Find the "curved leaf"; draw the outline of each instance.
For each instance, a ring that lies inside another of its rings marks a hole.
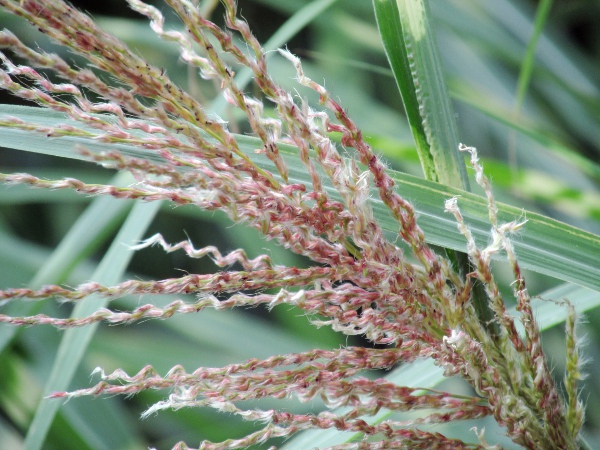
[[[434,33],[429,21],[429,9],[426,0],[373,0],[378,25],[383,44],[401,95],[426,178],[446,185],[469,190],[469,184],[465,168],[464,159],[458,152],[459,137],[457,124],[441,67],[441,61]]]
[[[525,268],[586,287],[600,292],[600,237],[550,218],[498,202],[500,221],[510,221],[525,217],[528,221],[522,233],[513,240],[521,265]],[[458,195],[461,211],[478,244],[483,247],[488,243],[490,228],[486,201],[483,197],[395,171],[390,171],[400,193],[414,203],[419,219],[419,224],[424,231],[429,243],[464,252],[466,244],[452,217],[444,212],[444,201]],[[81,138],[67,137],[48,139],[45,135],[8,128],[5,123],[0,121],[0,137],[5,147],[76,159],[84,159],[76,147],[82,145],[92,151],[118,150],[126,155],[158,161],[160,157],[153,152],[122,144],[109,145]],[[82,128],[80,124],[58,113],[40,108],[0,105],[0,117],[8,115],[15,116],[29,123],[45,126],[70,125]],[[310,184],[310,178],[299,157],[295,147],[281,144],[280,150],[287,159],[290,170],[290,181]],[[398,225],[390,215],[374,190],[371,199],[375,216],[392,239],[398,234]],[[257,138],[239,135],[237,138],[241,148],[261,167],[276,173],[274,166],[265,156],[256,154],[253,150],[261,146]],[[339,199],[338,193],[329,186],[330,195]]]
[[[118,283],[133,254],[123,243],[132,243],[140,240],[155,214],[160,206],[160,202],[150,203],[137,202],[130,214],[92,278],[100,283],[111,284]],[[47,395],[53,392],[67,389],[97,327],[97,323],[87,327],[67,330],[64,334],[50,374],[43,393]],[[54,401],[43,400],[36,411],[33,421],[28,431],[25,441],[25,447],[29,449],[38,449],[42,448],[46,436],[61,403]],[[72,317],[84,317],[105,306],[108,300],[94,296],[90,296],[76,305],[72,313]]]

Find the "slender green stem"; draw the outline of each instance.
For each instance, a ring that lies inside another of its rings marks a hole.
[[[532,35],[527,46],[525,55],[522,62],[517,84],[516,102],[513,113],[515,121],[519,114],[529,87],[535,63],[535,55],[538,41],[541,35],[548,18],[554,0],[541,0],[538,6],[534,22],[534,27]],[[509,163],[514,173],[518,168],[516,152],[516,133],[512,131],[509,143]]]

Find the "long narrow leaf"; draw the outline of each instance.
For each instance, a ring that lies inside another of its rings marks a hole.
[[[521,264],[525,268],[596,290],[600,292],[600,237],[552,219],[511,206],[498,203],[500,221],[510,221],[525,217],[528,221],[523,232],[513,241]],[[487,202],[483,197],[460,190],[448,187],[399,172],[390,171],[400,193],[413,202],[419,217],[419,224],[425,232],[427,241],[433,244],[463,252],[467,250],[464,237],[460,234],[452,217],[444,212],[444,201],[458,195],[461,211],[478,244],[483,247],[488,243],[490,226],[488,220]],[[51,139],[42,134],[38,135],[2,126],[0,133],[3,145],[10,148],[30,150],[34,148],[38,153],[84,160],[77,147],[82,145],[93,151],[117,150],[128,156],[158,160],[159,156],[153,152],[121,144],[109,145],[85,139],[70,137]],[[45,126],[56,126],[60,124],[79,126],[81,125],[57,113],[39,108],[7,106],[0,106],[0,117],[7,115],[17,116],[24,121]],[[281,144],[279,149],[289,163],[291,182],[311,184],[310,178],[302,163],[295,147]],[[375,216],[392,239],[398,232],[398,226],[374,190],[371,200]],[[241,135],[236,136],[241,148],[261,167],[276,173],[273,163],[263,155],[258,155],[253,151],[261,145],[256,138]],[[329,188],[330,194],[338,199],[337,193]],[[28,144],[23,140],[26,135]]]
[[[457,126],[442,70],[435,36],[429,22],[429,10],[426,0],[373,0],[378,25],[386,53],[398,85],[417,147],[426,179],[469,191],[469,186],[463,157],[458,152],[459,139]]]
[[[553,0],[544,0],[540,2],[537,11],[534,27],[534,32],[527,46],[527,50],[520,70],[517,89],[517,100],[516,109],[518,112],[521,108],[527,92],[534,66],[535,54],[537,43],[552,7]]]
[[[133,254],[123,243],[130,243],[139,241],[158,210],[160,202],[152,203],[137,203],[110,248],[93,277],[98,282],[109,284],[113,284],[119,281]],[[45,396],[55,391],[66,390],[76,370],[97,327],[97,323],[88,327],[67,330],[62,340],[50,375],[44,390]],[[42,448],[48,431],[60,405],[57,401],[43,400],[37,410],[25,440],[25,447],[31,450]],[[84,317],[105,306],[108,299],[91,296],[76,305],[73,312],[73,317]]]

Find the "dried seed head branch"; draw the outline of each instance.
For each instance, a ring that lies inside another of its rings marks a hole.
[[[308,143],[317,150],[317,155],[327,149],[324,155],[318,158],[337,188],[348,198],[349,192],[358,192],[357,198],[363,198],[363,201],[351,199],[347,202],[351,207],[360,203],[367,210],[365,200],[368,194],[368,189],[348,190],[349,186],[355,186],[358,175],[340,178],[340,169],[344,164],[331,141],[324,136],[325,128],[322,133],[311,123],[328,119],[319,113],[313,118],[302,109],[296,106],[288,93],[273,81],[266,70],[266,63],[262,49],[251,33],[246,23],[235,16],[235,3],[226,3],[228,26],[239,31],[248,45],[253,49],[256,60],[251,60],[233,44],[231,38],[212,23],[203,18],[195,7],[187,2],[171,2],[171,6],[176,10],[192,36],[208,53],[214,70],[205,76],[214,76],[218,73],[233,93],[234,103],[246,112],[251,123],[263,114],[261,104],[244,96],[235,86],[230,73],[208,39],[203,35],[202,30],[206,30],[216,37],[224,50],[233,54],[240,63],[252,69],[258,84],[269,99],[277,104],[279,112],[288,126],[290,136],[300,151],[301,158],[308,168],[313,180],[313,188],[320,196],[324,196],[318,174],[310,161]],[[374,220],[368,220],[370,214],[356,214],[352,214],[364,222],[353,235],[355,242],[359,243],[366,251],[371,252],[371,247],[378,249],[378,256],[398,254],[398,249],[384,242],[381,231]],[[254,129],[264,142],[267,155],[275,161],[280,158],[270,156],[274,142],[265,139],[261,130],[254,125]],[[152,15],[160,32],[164,34],[157,11],[143,7],[141,3],[136,1],[136,7]],[[184,36],[170,32],[167,37],[188,40]],[[369,243],[368,235],[374,231],[377,244]],[[190,43],[183,43],[184,48]]]
[[[124,187],[117,187],[112,185],[88,184],[74,178],[65,178],[61,180],[43,180],[37,177],[27,174],[19,173],[13,174],[0,174],[0,181],[9,184],[25,184],[32,187],[48,189],[70,189],[82,194],[93,195],[106,195],[121,199],[135,199],[147,201],[154,201],[167,200],[179,205],[195,203],[203,203],[182,190],[168,189],[148,189]]]
[[[61,1],[45,2],[37,0],[18,1],[2,0],[0,4],[10,11],[25,18],[44,31],[52,38],[85,57],[96,67],[109,73],[128,86],[132,94],[150,98],[157,102],[154,108],[146,108],[145,112],[150,114],[151,120],[157,120],[173,132],[184,134],[194,142],[198,147],[215,153],[226,161],[228,165],[249,174],[256,180],[277,188],[278,183],[266,172],[259,168],[240,150],[234,137],[219,123],[209,118],[199,103],[173,83],[163,71],[150,65],[132,52],[121,42],[113,36],[103,31],[87,16]],[[210,143],[199,131],[202,130],[217,141],[217,145]]]
[[[356,149],[362,163],[367,166],[374,179],[374,183],[384,204],[389,208],[395,218],[400,224],[400,235],[411,247],[414,254],[424,266],[429,278],[428,285],[432,287],[433,296],[437,298],[438,306],[448,311],[456,310],[456,298],[447,285],[446,280],[452,277],[449,273],[451,270],[447,263],[438,257],[425,242],[424,235],[421,229],[417,226],[415,212],[412,205],[394,191],[394,182],[388,174],[384,165],[374,153],[369,145],[363,140],[361,132],[340,105],[332,99],[330,93],[322,86],[310,79],[304,74],[300,60],[289,52],[280,50],[281,54],[293,63],[297,73],[297,82],[314,90],[320,95],[321,103],[334,112],[339,124],[328,123],[328,131],[338,131],[343,133],[342,143]],[[462,289],[462,283],[457,289]]]
[[[312,284],[324,279],[338,281],[344,278],[343,273],[327,267],[316,267],[305,269],[291,267],[263,268],[261,261],[249,271],[224,271],[213,274],[191,274],[183,277],[149,281],[129,280],[114,286],[104,286],[95,282],[89,282],[81,285],[74,289],[66,288],[54,285],[49,285],[37,290],[25,288],[9,289],[0,291],[0,301],[24,298],[39,300],[56,297],[69,301],[77,301],[94,294],[114,299],[129,295],[177,294],[202,293],[224,293],[245,290],[256,290],[283,287],[300,287]],[[367,292],[362,289],[343,284],[336,288],[339,294],[358,296],[364,295],[368,296],[361,302],[361,306],[373,301],[377,294]],[[215,261],[218,263],[239,260],[236,256],[228,257]],[[314,291],[323,298],[334,293],[328,291]],[[276,298],[276,295],[270,295],[266,298]],[[211,253],[210,248],[206,253]]]
[[[253,130],[263,143],[263,150],[269,159],[273,161],[284,181],[287,182],[289,171],[285,162],[279,153],[278,145],[281,129],[280,121],[264,117],[262,103],[245,95],[235,82],[233,78],[233,71],[229,69],[212,44],[201,30],[208,28],[215,28],[214,24],[202,17],[197,7],[185,2],[171,2],[170,6],[176,11],[186,27],[189,34],[185,34],[175,31],[164,31],[164,16],[155,8],[136,0],[129,0],[130,5],[137,11],[149,17],[153,29],[161,38],[177,42],[181,50],[182,59],[187,63],[200,69],[203,78],[215,78],[221,80],[223,92],[229,102],[243,111],[246,115]],[[201,57],[194,51],[188,37],[189,35],[206,51],[207,57]],[[249,64],[249,60],[243,60],[244,63]]]
[[[577,435],[583,424],[584,418],[584,406],[578,395],[578,382],[584,378],[581,367],[583,363],[579,354],[577,337],[576,332],[577,318],[574,307],[571,303],[567,303],[568,312],[566,326],[567,361],[564,379],[564,384],[567,395],[567,409],[566,414],[569,430],[572,435]]]
[[[522,406],[530,409],[532,417],[545,417],[543,424],[536,423],[536,427],[543,427],[536,433],[529,433],[531,428],[526,432],[525,427],[531,427],[532,419],[514,421],[513,417],[506,421],[524,424],[516,427],[524,442],[537,434],[550,437],[552,442],[563,442],[567,448],[576,445],[570,440],[565,415],[557,412],[564,410],[544,355],[541,349],[540,335],[531,307],[530,298],[525,288],[520,269],[508,233],[516,231],[525,224],[515,222],[499,225],[497,215],[497,209],[489,180],[485,176],[478,160],[476,149],[461,144],[459,150],[469,152],[471,156],[471,163],[476,172],[476,180],[484,190],[488,199],[489,218],[492,225],[492,243],[482,251],[478,249],[458,210],[456,198],[447,202],[447,210],[454,213],[462,233],[467,237],[469,254],[478,270],[478,276],[484,283],[492,301],[492,307],[501,326],[502,333],[497,343],[502,353],[498,362],[507,357],[516,366],[503,371],[509,382],[510,390],[506,393],[515,398],[524,398],[528,402]],[[507,312],[490,270],[490,255],[501,250],[505,251],[516,279],[515,293],[525,330],[525,343],[521,340],[513,320]]]

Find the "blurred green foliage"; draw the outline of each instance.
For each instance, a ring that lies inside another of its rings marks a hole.
[[[449,0],[430,4],[463,143],[479,148],[499,200],[553,217],[596,234],[600,233],[600,67],[600,4],[594,0],[555,1],[537,45],[529,86],[518,109],[517,82],[533,31],[536,3],[505,0]],[[268,314],[264,310],[211,312],[125,327],[100,326],[70,388],[88,386],[90,372],[98,365],[108,371],[119,367],[134,372],[149,363],[164,373],[176,363],[191,371],[200,366],[216,366],[275,354],[361,343],[325,329],[315,329],[299,311],[283,307]],[[392,168],[419,175],[420,168],[399,95],[380,42],[370,1],[360,0],[336,1],[288,42],[288,49],[302,58],[307,75],[326,84]],[[245,435],[254,425],[206,410],[167,411],[141,422],[138,415],[161,394],[147,393],[128,399],[79,399],[62,406],[52,428],[44,449],[107,449],[168,448],[181,439],[192,445],[203,439],[216,440]],[[76,194],[0,187],[0,288],[26,286],[40,270],[91,200]],[[0,450],[19,448],[36,408],[63,332],[44,327],[22,329],[0,356]],[[222,215],[165,205],[145,235],[160,231],[170,243],[190,238],[196,247],[216,245],[223,251],[243,247],[251,257],[267,252],[277,263],[303,265],[303,260],[260,238],[254,230],[234,225]],[[173,79],[208,103],[214,99],[216,87],[202,81],[178,59],[178,47],[161,42],[148,27],[147,21],[128,10],[122,0],[71,3],[91,12],[101,25],[168,72]],[[27,171],[43,177],[75,176],[89,182],[108,181],[113,174],[92,165],[0,149],[0,172]],[[585,368],[590,375],[581,394],[587,404],[586,434],[589,442],[600,441],[600,376],[600,312],[590,311],[582,327],[590,340],[583,353],[591,360]],[[187,272],[204,273],[216,270],[208,260],[190,260],[180,253],[166,254],[155,248],[133,257],[129,277],[166,278]],[[263,43],[307,2],[299,0],[241,0],[239,9]],[[116,212],[113,220],[94,236],[71,266],[54,281],[72,286],[89,279],[120,224],[124,212]],[[47,39],[10,15],[0,14],[0,23],[31,45],[47,46]],[[545,333],[545,348],[559,377],[562,373],[564,344],[559,326]],[[295,90],[292,68],[280,58],[271,58],[271,72],[284,85]],[[529,291],[536,295],[558,284],[554,279],[528,273]],[[47,304],[45,310],[67,317],[71,306]],[[236,113],[224,110],[219,113],[235,127]],[[306,410],[320,406],[292,404],[291,409]],[[122,305],[140,303],[140,298],[122,299]],[[212,16],[218,21],[222,14],[218,6]],[[1,103],[13,101],[2,94]],[[276,407],[272,400],[263,407]]]

